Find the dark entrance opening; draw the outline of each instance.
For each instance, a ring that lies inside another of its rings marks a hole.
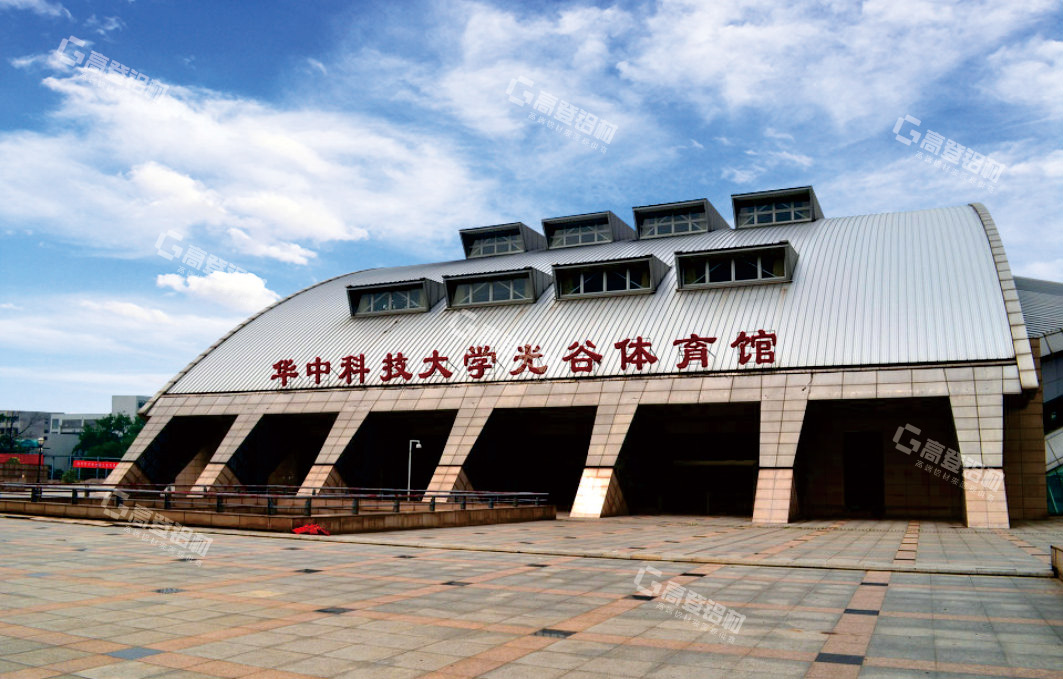
[[[427,487],[440,459],[456,415],[456,410],[439,411],[407,411],[370,413],[347,446],[339,460],[337,470],[349,487],[407,489],[408,464],[412,464],[411,488],[423,490]],[[410,440],[420,440],[421,448],[414,447],[410,455]]]
[[[953,474],[941,465],[944,453],[935,464],[922,458],[922,448],[909,454],[899,450],[893,440],[899,428],[909,425],[920,431],[919,435],[907,430],[902,433],[901,443],[936,441],[947,449],[958,449],[948,398],[902,398],[857,400],[813,401],[808,402],[795,462],[795,480],[800,514],[807,518],[929,518],[962,520],[963,514],[962,470]]]
[[[884,471],[882,441],[880,433],[876,431],[861,431],[859,432],[844,432],[842,446],[844,482],[844,500],[846,509],[856,514],[868,514],[879,519],[884,514]]]
[[[137,463],[153,484],[188,486],[193,485],[235,420],[235,416],[177,416],[172,418],[149,445]]]
[[[639,406],[618,459],[617,473],[623,495],[631,514],[703,514],[751,516],[756,488],[759,453],[759,404],[755,403]]]
[[[289,491],[294,493],[305,478],[320,451],[336,417],[336,413],[319,413],[294,415],[266,415],[262,417],[248,436],[240,445],[229,461],[229,467],[240,482],[251,492],[266,492],[266,486],[287,486]]]
[[[474,490],[545,492],[559,511],[568,511],[572,505],[586,461],[596,411],[595,407],[495,409],[469,455],[463,468]]]

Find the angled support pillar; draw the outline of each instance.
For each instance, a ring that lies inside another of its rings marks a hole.
[[[794,471],[794,464],[808,399],[808,377],[803,375],[787,375],[785,386],[763,386],[760,413],[760,436],[759,467],[752,522],[756,524],[785,524],[794,519],[798,511]]]
[[[431,491],[444,492],[473,490],[463,468],[469,454],[487,422],[493,410],[493,403],[485,398],[467,398],[456,416],[439,462],[434,472],[426,493],[425,501],[431,500]]]
[[[371,409],[367,408],[340,411],[314,463],[300,487],[298,495],[314,495],[326,487],[342,487],[347,485],[338,470],[337,465],[344,451],[368,416]]]
[[[967,526],[975,528],[1010,528],[1010,523],[1003,467],[1003,395],[999,368],[959,368],[946,370],[950,395],[950,403],[964,469],[964,503]]]
[[[641,384],[637,388],[635,383],[627,383],[617,400],[609,398],[609,394],[602,394],[601,404],[597,407],[588,453],[587,462],[580,481],[570,515],[574,518],[597,518],[628,513],[616,473],[615,466],[634,417],[641,395]]]
[[[220,486],[234,486],[241,485],[239,480],[231,470],[228,464],[233,455],[259,422],[263,413],[256,412],[238,415],[209,462],[196,480],[195,485],[204,489],[211,489]]]
[[[148,420],[117,466],[107,476],[105,483],[111,485],[122,486],[151,484],[152,482],[145,474],[137,463],[151,444],[171,421],[173,416],[154,416]]]

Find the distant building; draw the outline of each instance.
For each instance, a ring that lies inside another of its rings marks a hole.
[[[825,218],[811,186],[732,196],[734,228],[704,199],[634,208],[631,226],[609,211],[542,220],[542,233],[518,222],[461,231],[464,260],[358,271],[323,281],[267,308],[216,342],[170,381],[145,408],[150,421],[108,480],[121,484],[196,484],[204,487],[289,485],[306,495],[344,486],[404,488],[410,458],[414,488],[545,491],[559,508],[582,518],[626,513],[737,514],[759,523],[785,523],[796,517],[938,518],[989,528],[1046,515],[1043,436],[1037,436],[1042,416],[1037,372],[1014,281],[993,219],[981,204],[898,213]]]
[[[39,438],[45,436],[48,432],[50,412],[37,411],[0,410],[0,415],[4,416],[0,423],[0,435],[9,435],[17,439],[27,439],[35,441]]]
[[[1031,341],[1038,350],[1043,398],[1043,420],[1046,453],[1047,493],[1050,513],[1063,515],[1063,283],[1016,277],[1015,281]]]
[[[140,409],[150,398],[140,395],[114,395],[112,399],[112,408],[110,413],[52,413],[44,449],[45,463],[60,471],[64,471],[70,468],[74,456],[73,451],[85,427],[110,414],[124,414],[134,419]]]

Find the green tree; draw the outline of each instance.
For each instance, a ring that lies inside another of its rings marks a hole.
[[[143,427],[144,421],[139,418],[134,420],[123,414],[106,416],[89,425],[85,426],[73,451],[84,457],[96,457],[119,458],[124,454]]]

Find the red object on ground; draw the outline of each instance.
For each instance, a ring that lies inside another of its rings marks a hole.
[[[330,536],[329,532],[317,524],[308,524],[293,529],[293,533],[302,534],[321,535]]]

